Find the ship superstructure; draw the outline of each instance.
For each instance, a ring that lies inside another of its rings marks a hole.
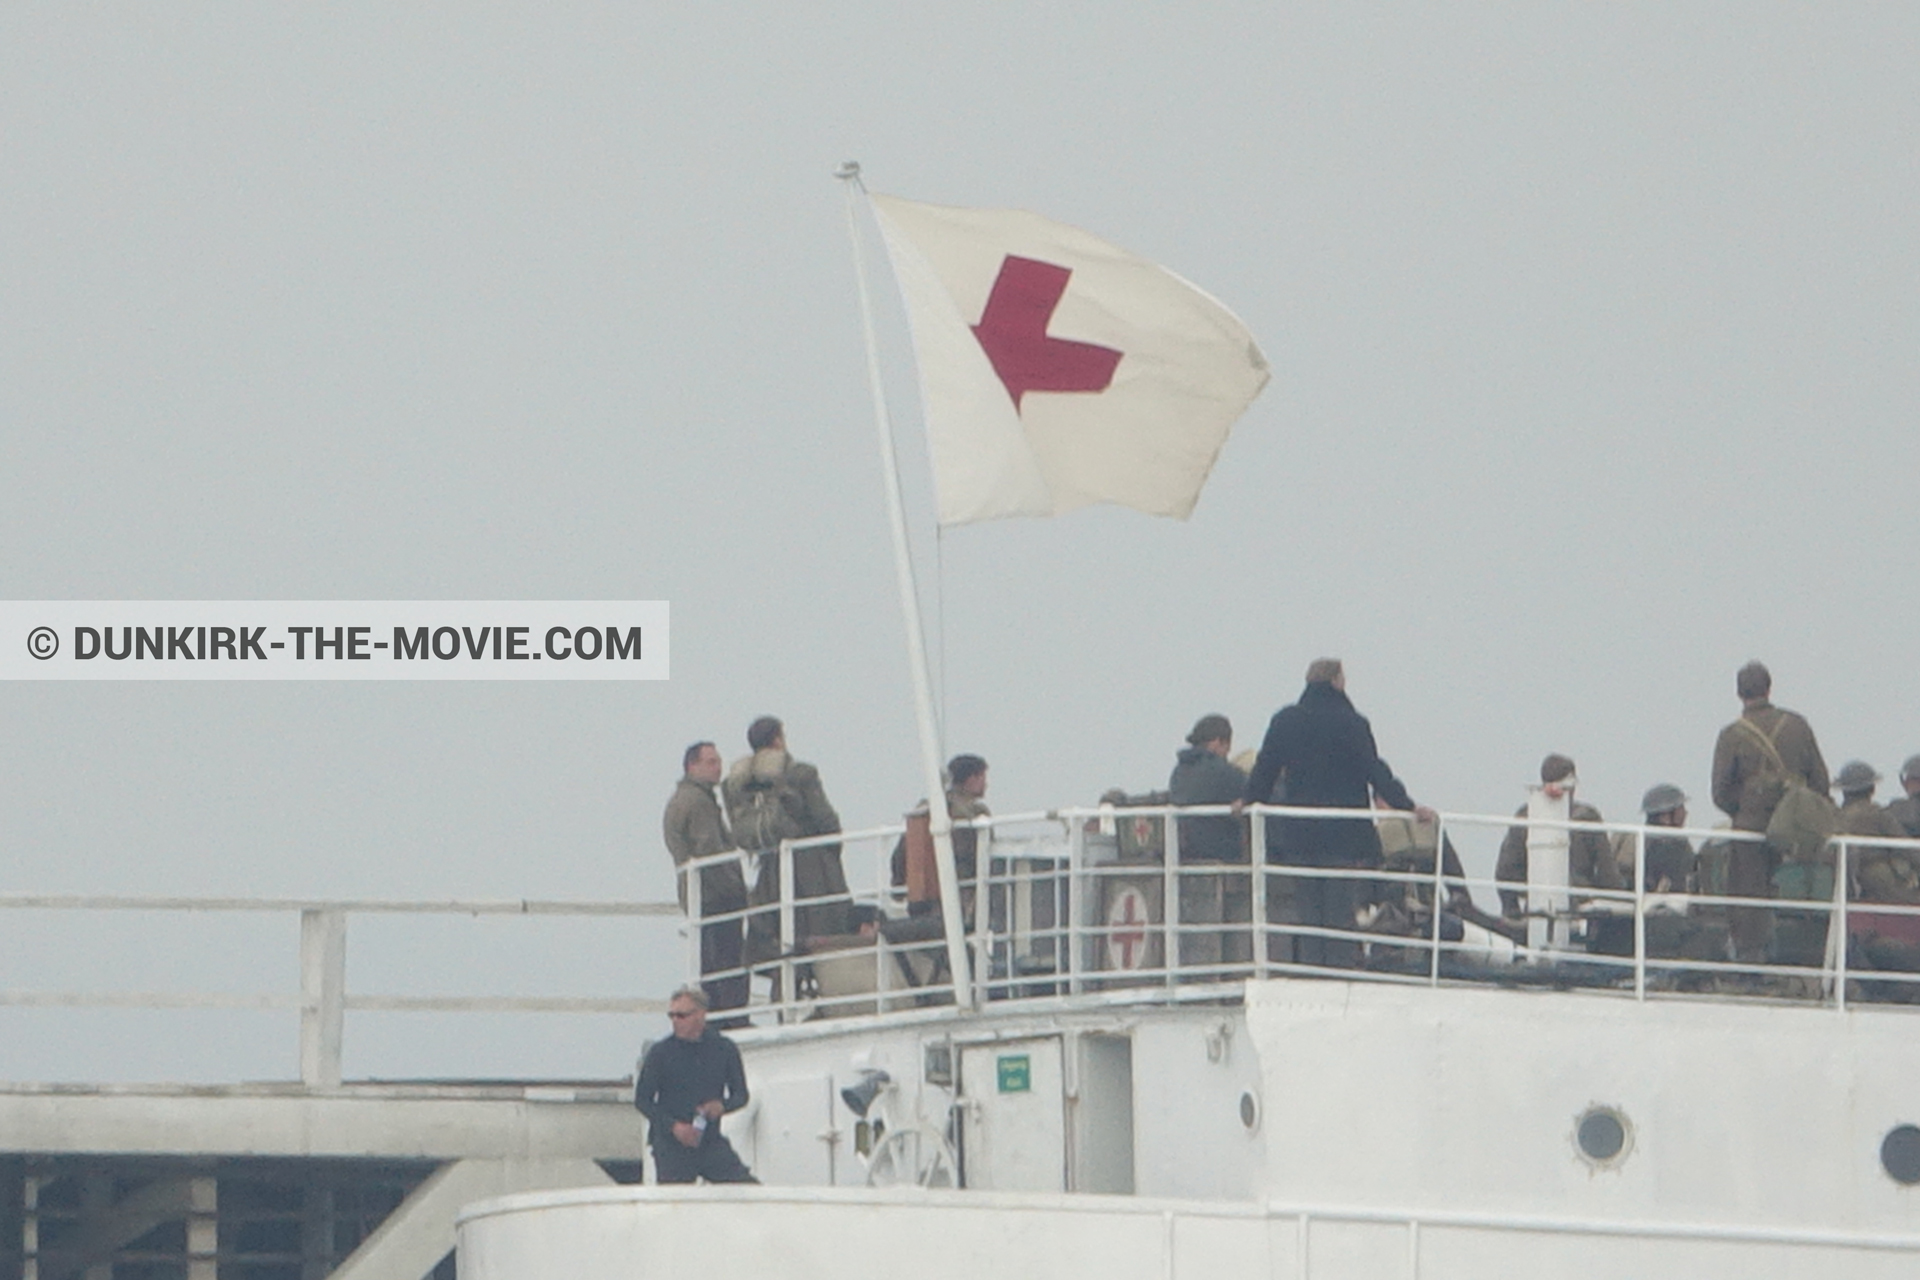
[[[727,1131],[769,1188],[639,1189],[507,1199],[467,1211],[462,1255],[485,1280],[532,1275],[531,1255],[578,1277],[666,1272],[722,1217],[749,1243],[719,1251],[711,1273],[748,1275],[831,1255],[849,1237],[872,1241],[834,1274],[880,1274],[883,1241],[915,1249],[916,1267],[937,1275],[1091,1265],[1128,1239],[1117,1273],[1351,1276],[1533,1274],[1908,1274],[1920,1254],[1920,1061],[1903,972],[1857,969],[1860,938],[1899,935],[1916,911],[1852,902],[1844,875],[1830,900],[1771,900],[1782,935],[1813,951],[1763,968],[1732,965],[1714,923],[1727,895],[1582,890],[1536,855],[1525,919],[1492,920],[1458,894],[1492,888],[1430,856],[1452,834],[1505,830],[1514,819],[1442,814],[1423,868],[1418,835],[1395,871],[1269,866],[1258,846],[1247,864],[1182,865],[1177,852],[1182,821],[1227,811],[1109,806],[982,821],[987,872],[969,900],[972,1011],[957,1005],[941,938],[900,926],[900,894],[881,870],[899,827],[838,836],[850,869],[871,866],[873,929],[834,940],[782,937],[780,1002],[740,1035],[755,1099]],[[1333,932],[1356,945],[1359,968],[1318,971],[1290,960],[1283,880],[1317,875],[1368,877],[1371,928]],[[1588,825],[1537,813],[1523,821],[1539,855]],[[1630,865],[1642,861],[1650,828],[1600,823]],[[1710,857],[1738,834],[1698,830]]]

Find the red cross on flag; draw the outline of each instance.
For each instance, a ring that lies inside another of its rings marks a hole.
[[[1022,515],[1051,516],[1103,501],[1183,519],[1189,515],[1230,429],[1269,379],[1268,365],[1246,326],[1219,302],[1166,269],[1070,226],[1021,211],[948,208],[877,195],[872,200],[913,329],[942,525]]]

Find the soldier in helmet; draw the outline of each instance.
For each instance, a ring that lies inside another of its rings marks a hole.
[[[1677,786],[1661,782],[1645,791],[1640,806],[1646,828],[1644,859],[1648,895],[1709,893],[1706,848],[1697,855],[1690,841],[1675,830],[1688,825],[1688,796]],[[1646,956],[1655,960],[1689,959],[1716,960],[1725,958],[1727,943],[1726,927],[1716,919],[1718,909],[1651,902],[1644,918]],[[1703,989],[1712,979],[1669,966],[1649,971],[1647,982],[1655,989]],[[1628,834],[1622,843],[1621,876],[1630,889],[1634,885],[1634,862],[1641,837]],[[1615,955],[1633,955],[1634,942],[1630,935],[1615,938]]]
[[[1908,757],[1902,768],[1900,778],[1905,793],[1905,797],[1887,806],[1887,810],[1901,825],[1908,836],[1920,838],[1920,754]]]
[[[1681,835],[1649,835],[1646,840],[1645,861],[1647,872],[1647,891],[1651,893],[1679,893],[1692,891],[1695,855],[1691,843]],[[1678,786],[1663,783],[1650,788],[1643,797],[1642,809],[1647,827],[1684,828],[1687,821],[1687,797]]]
[[[1920,903],[1920,859],[1915,858],[1912,851],[1871,844],[1855,844],[1851,847],[1851,867],[1859,898],[1865,902]],[[1840,835],[1904,838],[1907,833],[1893,815],[1873,802],[1874,791],[1881,778],[1868,764],[1858,760],[1847,763],[1839,772],[1834,783],[1842,795],[1838,829]]]

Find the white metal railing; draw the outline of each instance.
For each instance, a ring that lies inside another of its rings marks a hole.
[[[299,919],[298,991],[64,991],[0,985],[0,1007],[297,1010],[302,1081],[319,1086],[338,1084],[348,1012],[629,1015],[663,1008],[656,996],[395,995],[348,988],[347,925],[355,917],[637,918],[670,921],[687,934],[690,972],[700,974],[703,928],[734,929],[742,959],[700,975],[710,989],[730,978],[745,992],[743,1015],[762,1025],[826,1016],[889,1015],[953,1002],[956,981],[971,983],[975,1002],[1026,1000],[1169,1001],[1230,998],[1241,979],[1285,974],[1420,984],[1542,981],[1647,999],[1703,989],[1797,996],[1843,1009],[1859,999],[1920,1001],[1920,967],[1860,969],[1851,942],[1873,944],[1876,930],[1920,939],[1920,906],[1861,901],[1854,883],[1864,848],[1920,856],[1920,840],[1836,836],[1832,894],[1819,900],[1647,891],[1647,839],[1664,835],[1725,845],[1762,839],[1747,832],[1440,813],[1428,853],[1423,841],[1405,869],[1296,866],[1268,858],[1268,820],[1397,822],[1404,815],[1336,809],[1194,807],[1100,805],[958,822],[978,839],[964,975],[949,973],[938,911],[915,916],[889,867],[900,824],[795,841],[746,859],[751,902],[702,918],[701,874],[687,875],[689,926],[678,904],[619,901],[418,901],[0,894],[0,912],[275,914]],[[1520,825],[1625,836],[1633,843],[1633,889],[1569,888],[1561,920],[1599,934],[1632,926],[1609,950],[1529,949],[1522,917],[1503,917],[1467,904],[1472,895],[1533,887],[1449,870],[1440,851]],[[1809,952],[1782,962],[1741,961],[1700,949],[1682,955],[1649,934],[1655,920],[1717,946],[1720,915],[1744,906],[1795,926]],[[1370,926],[1304,922],[1289,903],[1303,884],[1357,880],[1363,896],[1397,908]],[[1246,863],[1182,863],[1181,820],[1220,819],[1245,834]],[[833,849],[849,881],[846,893],[803,895],[795,890],[794,857]],[[810,934],[801,928],[820,907],[846,922],[840,933]],[[688,864],[696,872],[743,858],[729,852]],[[1315,942],[1345,956],[1305,958]]]
[[[1821,900],[1648,890],[1645,861],[1650,837],[1677,837],[1713,853],[1764,837],[1741,831],[1450,813],[1437,815],[1430,851],[1422,842],[1409,869],[1294,865],[1267,857],[1267,820],[1392,823],[1408,816],[1390,812],[1253,805],[1238,819],[1228,806],[1102,805],[957,822],[979,833],[967,948],[976,1002],[1130,992],[1133,998],[1212,999],[1220,984],[1280,973],[1385,982],[1538,981],[1647,997],[1684,994],[1683,988],[1798,996],[1844,1008],[1863,991],[1874,998],[1920,997],[1920,970],[1857,970],[1845,939],[1871,925],[1912,919],[1920,939],[1920,906],[1861,902],[1853,885],[1861,848],[1901,850],[1920,858],[1920,840],[1842,836],[1831,840],[1835,887]],[[779,894],[713,918],[722,924],[762,917],[761,933],[776,949],[705,979],[734,977],[756,985],[748,1011],[784,1020],[890,1012],[954,999],[935,912],[919,932],[907,927],[905,892],[888,873],[887,858],[904,829],[897,825],[795,841],[757,857],[757,866],[778,867]],[[1513,827],[1588,832],[1631,842],[1631,890],[1570,885],[1556,917],[1588,942],[1530,949],[1523,929],[1529,913],[1503,917],[1470,901],[1474,892],[1536,894],[1540,886],[1446,870],[1452,835],[1506,834]],[[1726,950],[1718,918],[1730,908],[1751,908],[1825,938],[1822,955],[1738,961]],[[1288,904],[1313,882],[1359,882],[1361,898],[1397,905],[1399,925],[1310,923]],[[1184,863],[1180,855],[1181,819],[1232,822],[1245,833],[1245,863]],[[798,897],[793,890],[793,857],[832,845],[843,848],[847,893]],[[810,938],[795,926],[807,910],[832,902],[867,924],[858,931]],[[1688,955],[1649,937],[1650,920],[1688,932]],[[699,968],[700,936],[690,929],[691,968]]]

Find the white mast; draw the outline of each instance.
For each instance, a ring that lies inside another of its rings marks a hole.
[[[858,163],[849,161],[835,174],[844,184],[872,396],[893,539],[898,583],[904,617],[940,897],[941,918],[956,1004],[965,1009],[973,1006],[973,983],[962,922],[961,902],[942,773],[941,751],[935,722],[930,679],[890,421],[884,393],[856,209],[856,191],[865,194]]]

